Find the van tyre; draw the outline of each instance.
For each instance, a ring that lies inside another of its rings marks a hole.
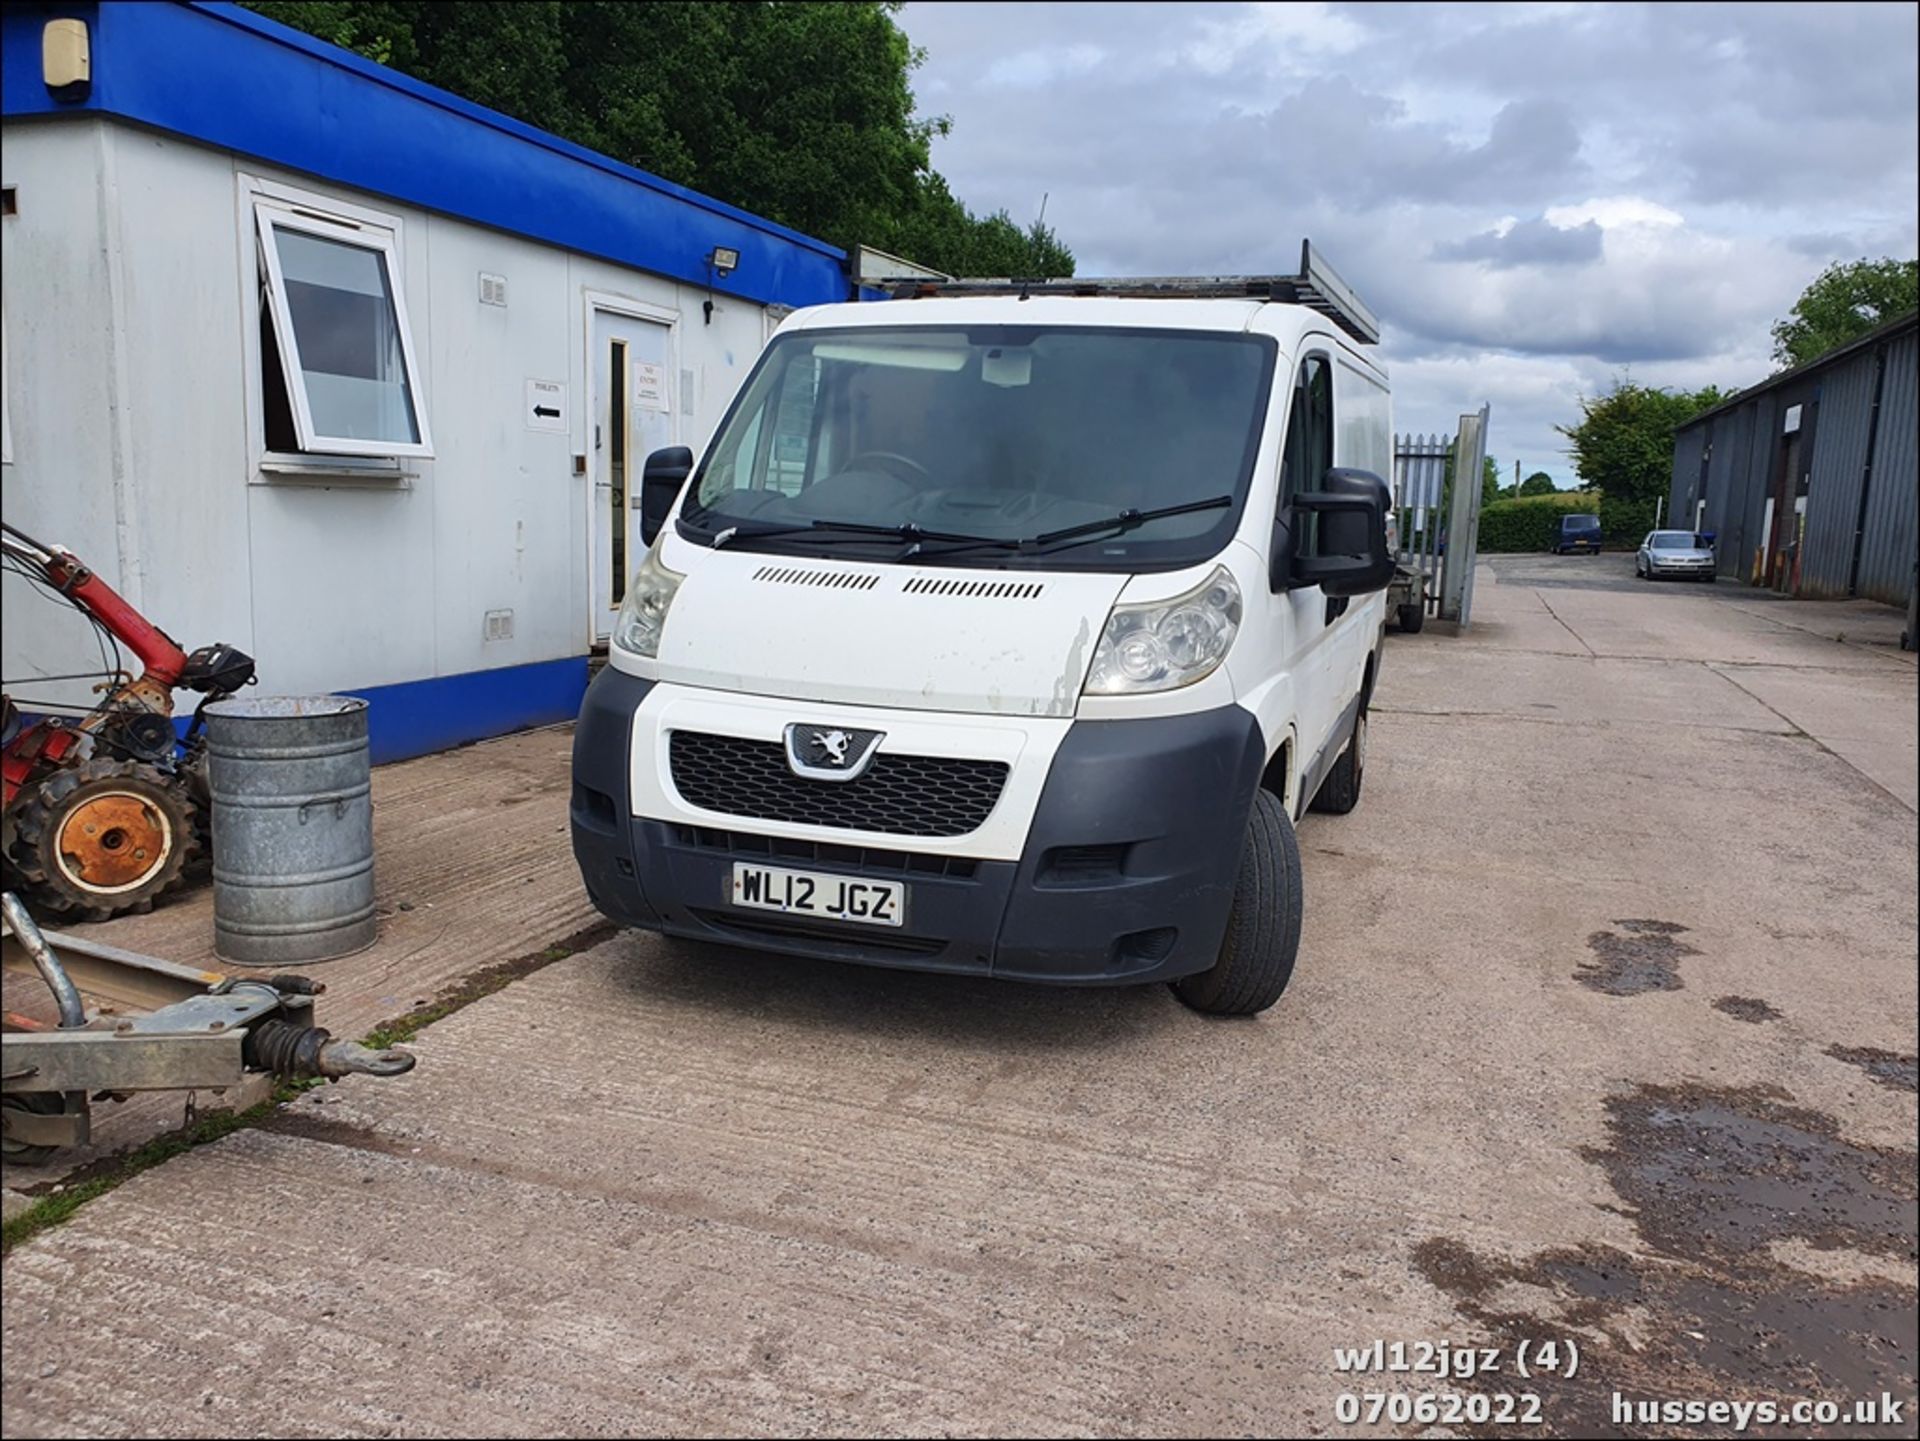
[[[188,859],[200,848],[193,807],[183,789],[168,775],[144,763],[95,759],[56,771],[18,793],[12,808],[13,835],[7,854],[9,885],[21,889],[30,903],[64,920],[100,921],[122,913],[150,911],[155,899],[179,884]]]
[[[1364,776],[1368,722],[1367,708],[1364,702],[1356,714],[1353,729],[1348,743],[1323,782],[1309,807],[1316,812],[1339,815],[1349,814],[1358,805]]]
[[[1229,1016],[1255,1015],[1273,1005],[1286,989],[1294,968],[1301,930],[1302,900],[1299,853],[1293,827],[1281,798],[1263,789],[1255,793],[1225,936],[1214,965],[1206,971],[1172,982],[1173,991],[1188,1007],[1205,1014]]]

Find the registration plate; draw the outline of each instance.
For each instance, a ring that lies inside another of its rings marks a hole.
[[[908,890],[905,884],[739,863],[733,865],[730,899],[737,906],[858,923],[898,927],[904,924]]]

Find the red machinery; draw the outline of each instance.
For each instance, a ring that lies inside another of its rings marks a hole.
[[[75,556],[0,523],[5,568],[81,610],[116,651],[124,645],[143,666],[138,677],[103,662],[102,700],[82,716],[24,721],[11,697],[4,698],[4,854],[8,888],[21,890],[49,911],[82,920],[151,908],[152,900],[178,883],[207,823],[200,707],[181,740],[173,722],[175,687],[202,693],[201,707],[253,681],[254,661],[222,643],[186,654]]]

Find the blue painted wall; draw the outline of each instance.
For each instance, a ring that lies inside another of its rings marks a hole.
[[[371,763],[378,765],[403,760],[538,726],[574,721],[588,682],[588,659],[583,656],[384,686],[342,689],[339,693],[367,700]],[[174,731],[184,739],[199,697],[180,690],[175,703],[188,708],[174,717]],[[21,722],[30,725],[47,718],[42,711],[22,710]]]
[[[848,292],[841,250],[535,129],[235,6],[107,0],[97,5],[10,5],[0,19],[0,113],[12,119],[84,111],[105,113],[350,186],[694,284],[708,284],[706,257],[716,245],[741,251],[739,270],[712,281],[716,292],[797,307],[844,300]],[[40,36],[45,20],[58,16],[81,18],[90,26],[93,85],[83,101],[59,101],[41,81]]]
[[[582,656],[344,692],[368,700],[371,761],[379,765],[435,752],[514,731],[576,719],[588,679],[588,659]]]

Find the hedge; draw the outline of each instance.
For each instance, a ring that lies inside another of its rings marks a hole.
[[[1656,500],[1624,501],[1603,497],[1599,510],[1603,531],[1603,543],[1625,549],[1637,549],[1647,533],[1655,528]]]
[[[1550,495],[1496,501],[1485,505],[1480,516],[1479,547],[1482,552],[1519,552],[1542,551],[1550,548],[1562,517],[1569,514],[1597,513],[1598,497],[1586,492],[1558,492]]]
[[[1633,548],[1653,526],[1656,502],[1617,501],[1593,492],[1559,492],[1548,495],[1496,501],[1483,507],[1479,525],[1479,550],[1486,553],[1538,552],[1552,549],[1562,516],[1573,514],[1599,514],[1602,525],[1603,544]]]

